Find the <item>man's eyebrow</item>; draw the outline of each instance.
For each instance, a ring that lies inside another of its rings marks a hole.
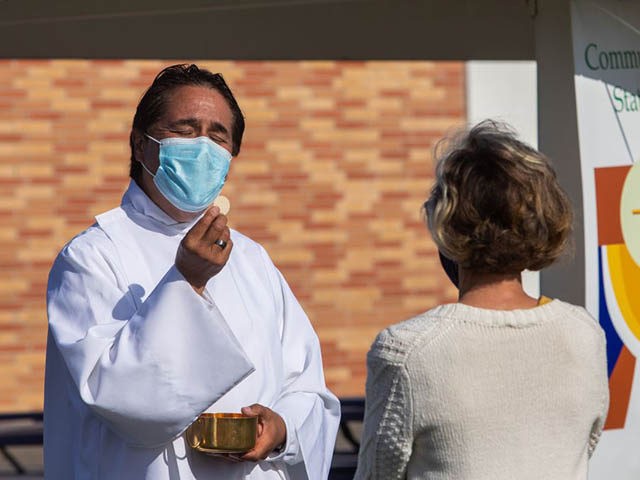
[[[200,123],[197,119],[193,118],[187,118],[183,119],[179,119],[169,123],[168,127],[188,126],[197,127],[201,124]]]
[[[228,130],[222,123],[213,121],[215,122],[210,122],[209,129],[211,131],[218,132],[220,133],[229,134]]]
[[[185,126],[183,125],[190,126],[196,128],[200,127],[201,123],[199,119],[193,118],[183,118],[170,123],[168,127],[172,127]],[[212,121],[207,129],[210,131],[227,134],[228,136],[229,132],[228,129],[220,122]]]

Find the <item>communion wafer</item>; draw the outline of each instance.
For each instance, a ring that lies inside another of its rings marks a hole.
[[[222,214],[227,215],[230,209],[230,202],[228,198],[222,195],[219,195],[213,202],[215,206],[217,206]]]

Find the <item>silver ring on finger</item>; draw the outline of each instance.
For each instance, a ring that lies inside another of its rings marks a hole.
[[[214,241],[214,244],[221,248],[221,249],[225,249],[225,248],[227,245],[227,241],[226,241],[222,239],[218,239]]]

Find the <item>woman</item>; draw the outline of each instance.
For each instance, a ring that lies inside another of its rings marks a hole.
[[[365,418],[356,479],[555,480],[586,479],[588,462],[599,437],[609,407],[604,334],[596,321],[582,308],[557,300],[531,298],[522,290],[521,270],[539,270],[555,262],[569,242],[572,219],[571,207],[546,157],[518,140],[507,127],[488,120],[448,143],[437,163],[435,186],[424,206],[429,230],[446,264],[452,261],[458,266],[448,272],[459,288],[458,302],[439,306],[380,332],[369,353]]]

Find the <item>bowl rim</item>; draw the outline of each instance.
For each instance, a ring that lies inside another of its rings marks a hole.
[[[240,413],[225,413],[221,412],[213,413],[208,413],[204,413],[200,414],[198,418],[207,419],[233,419],[242,421],[243,420],[253,420],[259,417],[255,415],[247,415]]]

